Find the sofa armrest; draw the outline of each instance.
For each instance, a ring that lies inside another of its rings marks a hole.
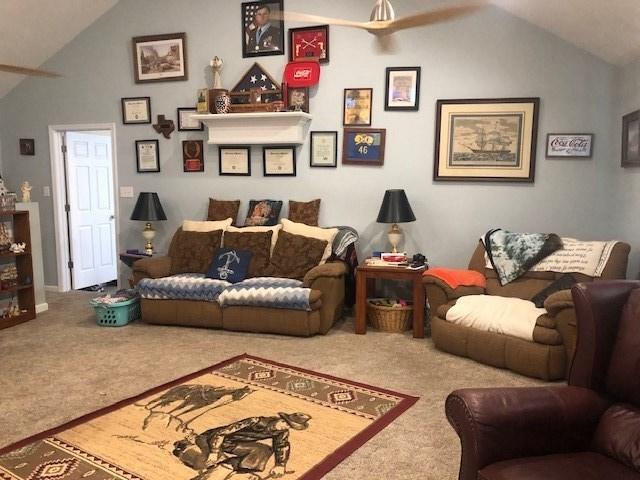
[[[574,308],[573,298],[570,289],[556,291],[547,298],[544,303],[544,307],[551,316],[555,316],[562,310],[566,308]]]
[[[593,391],[582,387],[556,387],[466,389],[454,391],[447,398],[445,407],[448,420],[459,435],[462,448],[462,455],[459,480],[476,480],[478,471],[495,462],[516,458],[582,450],[588,447],[599,420],[611,403]]]
[[[429,317],[430,319],[436,315],[439,307],[448,303],[451,301],[466,295],[476,295],[485,293],[485,288],[474,286],[460,286],[454,289],[450,287],[447,283],[438,278],[427,275],[424,275],[422,280],[425,293],[429,306]]]
[[[324,334],[328,332],[336,321],[341,317],[344,305],[345,295],[345,276],[347,272],[347,268],[345,263],[341,261],[329,262],[315,267],[308,271],[303,280],[303,286],[309,288],[322,292],[320,312],[320,333]]]
[[[330,262],[316,266],[307,272],[304,277],[303,282],[304,287],[310,288],[316,280],[322,277],[337,278],[344,276],[347,272],[347,268],[344,262]]]
[[[133,265],[134,281],[136,285],[142,278],[162,278],[170,275],[171,269],[171,258],[167,256],[161,257],[153,257],[137,260]]]

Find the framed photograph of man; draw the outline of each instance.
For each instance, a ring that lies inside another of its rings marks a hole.
[[[309,114],[309,87],[288,87],[287,90],[287,105],[289,109],[293,109],[296,111],[302,111]]]
[[[349,88],[344,90],[343,115],[343,126],[370,126],[372,121],[372,88]]]
[[[419,107],[420,79],[421,67],[388,67],[386,73],[385,111],[417,111]]]
[[[283,0],[256,1],[246,2],[241,4],[242,25],[243,58],[252,57],[274,55],[284,55],[284,21],[282,20],[283,4]]]
[[[186,34],[182,32],[169,34],[134,37],[132,41],[133,45],[134,77],[136,83],[188,80],[186,41]]]

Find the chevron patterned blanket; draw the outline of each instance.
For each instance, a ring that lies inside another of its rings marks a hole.
[[[158,299],[167,300],[171,299],[180,300],[192,300],[214,302],[223,290],[233,284],[221,280],[205,278],[205,274],[180,274],[162,278],[154,279],[147,278],[140,281],[137,287],[142,299]]]
[[[267,277],[256,277],[229,286],[217,297],[221,307],[236,306],[249,306],[304,310],[311,310],[309,301],[311,289],[302,287],[302,282],[294,279]]]

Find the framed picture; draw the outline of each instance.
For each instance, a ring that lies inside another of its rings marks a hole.
[[[347,126],[356,125],[371,126],[371,120],[372,96],[373,88],[351,88],[344,90],[343,115],[343,125]]]
[[[386,129],[362,128],[345,128],[343,135],[343,144],[342,163],[349,165],[363,165],[382,166],[384,162],[384,158],[386,138]]]
[[[417,111],[419,107],[420,79],[421,67],[387,67],[386,72],[385,111]]]
[[[640,110],[639,110],[623,116],[622,139],[622,160],[621,164],[623,167],[632,166],[640,166]]]
[[[320,64],[329,63],[329,25],[319,25],[306,27],[289,29],[289,48],[290,50],[289,61],[297,61],[309,59],[317,59]]]
[[[183,172],[204,172],[204,146],[202,140],[188,140],[182,141],[183,159]]]
[[[159,140],[135,140],[136,153],[137,173],[143,173],[160,172],[159,149]]]
[[[151,124],[151,108],[150,97],[129,97],[121,99],[122,113],[122,118],[123,124]]]
[[[30,138],[29,139],[25,138],[21,138],[19,141],[19,150],[21,155],[34,156],[35,154],[35,140]]]
[[[133,48],[134,72],[135,82],[140,83],[188,80],[186,41],[186,34],[183,32],[161,35],[140,36],[132,38]]]
[[[198,89],[197,94],[196,113],[201,114],[206,114],[210,113],[209,108],[210,107],[209,102],[209,93],[208,95],[209,90],[206,88]]]
[[[257,1],[245,2],[241,4],[242,28],[243,58],[272,55],[284,55],[284,21],[275,19],[283,13],[283,0],[267,0],[265,1]]]
[[[434,181],[488,181],[511,182],[534,182],[539,98],[507,98],[499,99],[437,100],[436,133],[434,164]]]
[[[204,125],[198,120],[192,118],[193,115],[197,113],[197,109],[192,107],[177,107],[178,129],[180,131],[203,131]]]
[[[274,146],[272,147],[263,147],[263,176],[296,176],[296,163],[295,146]]]
[[[309,87],[287,87],[287,107],[293,107],[297,110],[309,113]]]
[[[246,146],[219,146],[219,174],[222,176],[251,176],[250,147]]]
[[[546,158],[592,158],[593,134],[561,134],[551,133],[547,134],[546,149]]]
[[[310,167],[337,167],[337,145],[338,131],[312,131],[310,134]]]

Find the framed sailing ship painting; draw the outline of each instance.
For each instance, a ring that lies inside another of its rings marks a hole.
[[[507,98],[495,99],[437,100],[435,156],[434,160],[434,181],[534,182],[539,98]]]

